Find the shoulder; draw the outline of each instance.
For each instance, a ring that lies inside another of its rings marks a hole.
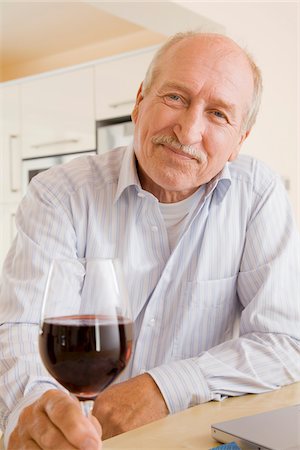
[[[240,154],[237,159],[230,163],[229,164],[229,169],[232,180],[236,182],[240,185],[247,185],[249,189],[256,194],[261,195],[267,190],[273,186],[273,187],[277,184],[282,184],[282,182],[279,175],[272,170],[268,165],[261,161],[255,158],[245,154]]]
[[[125,147],[121,147],[101,155],[89,155],[76,158],[67,163],[53,167],[46,171],[41,173],[34,177],[30,185],[30,190],[34,189],[38,189],[46,195],[48,194],[57,198],[61,199],[66,196],[69,196],[81,190],[100,189],[105,185],[112,183],[117,183],[125,149]]]

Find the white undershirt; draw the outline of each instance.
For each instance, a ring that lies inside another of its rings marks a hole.
[[[169,241],[171,251],[173,251],[185,228],[189,220],[189,218],[192,214],[199,202],[200,197],[203,191],[203,187],[200,187],[194,194],[187,198],[179,202],[173,203],[159,203],[160,210],[162,215],[164,219],[167,230]]]

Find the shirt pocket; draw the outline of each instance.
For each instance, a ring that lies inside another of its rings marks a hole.
[[[236,324],[236,319],[240,310],[240,306],[238,300],[236,291],[237,275],[223,279],[189,282],[185,283],[182,289],[181,302],[177,311],[173,351],[173,355],[176,359],[194,357],[214,346],[233,337]]]

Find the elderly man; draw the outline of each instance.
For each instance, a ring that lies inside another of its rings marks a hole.
[[[190,33],[175,36],[157,54],[138,93],[132,116],[135,126],[133,147],[121,148],[100,156],[88,156],[36,176],[16,215],[19,233],[6,259],[1,290],[0,362],[1,372],[1,414],[9,449],[50,449],[95,449],[101,447],[101,431],[106,438],[200,403],[232,396],[268,391],[300,379],[300,358],[299,247],[299,239],[284,188],[279,178],[258,161],[238,154],[255,121],[261,95],[261,80],[259,71],[250,57],[235,43],[227,37],[211,34]],[[119,257],[123,264],[135,320],[136,342],[130,364],[116,384],[98,396],[90,419],[83,416],[78,405],[43,369],[37,355],[37,328],[42,300],[41,291],[51,259],[55,257],[80,257],[85,256]]]

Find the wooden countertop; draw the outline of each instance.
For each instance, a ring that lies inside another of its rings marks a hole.
[[[211,402],[194,407],[152,423],[137,429],[104,441],[104,450],[115,449],[129,449],[133,450],[152,449],[159,450],[170,449],[174,450],[183,449],[207,450],[220,445],[211,436],[210,425],[213,423],[240,417],[300,403],[300,382],[299,382],[265,394],[253,395],[248,395],[227,399],[222,402]]]

